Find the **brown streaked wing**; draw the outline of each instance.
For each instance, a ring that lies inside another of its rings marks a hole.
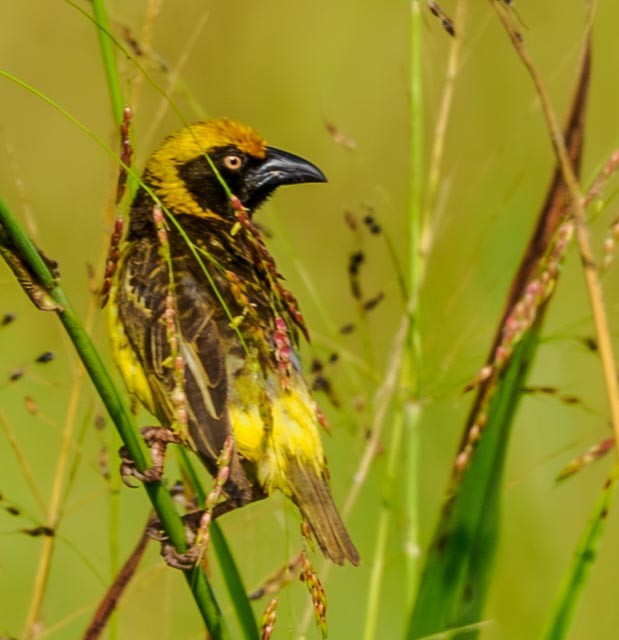
[[[216,471],[216,460],[230,429],[227,410],[227,384],[223,343],[214,317],[215,309],[204,290],[191,274],[176,274],[175,288],[180,329],[179,350],[186,363],[186,381],[185,385],[190,434],[201,457],[212,474]],[[171,397],[175,384],[173,367],[169,366],[170,349],[165,320],[166,299],[169,289],[167,265],[159,255],[156,246],[138,242],[124,262],[119,291],[119,311],[129,340],[147,376],[156,405],[157,417],[168,426],[174,419],[175,410]]]

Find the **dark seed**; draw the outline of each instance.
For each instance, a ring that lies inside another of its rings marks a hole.
[[[43,364],[51,362],[55,357],[55,353],[51,351],[48,351],[44,352],[36,358],[36,362],[39,363]]]
[[[25,370],[22,368],[13,371],[9,376],[9,380],[10,382],[14,382],[20,379],[25,374]]]
[[[10,324],[16,319],[16,315],[12,313],[7,313],[6,312],[0,321],[0,326],[6,326]]]

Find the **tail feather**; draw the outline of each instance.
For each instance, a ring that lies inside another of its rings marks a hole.
[[[352,542],[335,505],[326,481],[315,473],[313,469],[305,468],[297,460],[290,460],[287,477],[293,500],[297,505],[308,523],[320,548],[325,555],[336,564],[341,565],[348,559],[355,567],[359,564],[360,558],[357,550]]]

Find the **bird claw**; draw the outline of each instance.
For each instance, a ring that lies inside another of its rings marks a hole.
[[[194,568],[198,562],[201,556],[201,549],[197,546],[190,547],[186,552],[179,553],[171,543],[164,543],[162,546],[161,554],[165,561],[170,567],[184,571],[190,570]]]
[[[142,472],[137,469],[133,460],[124,446],[118,451],[121,458],[120,473],[124,484],[131,488],[138,486],[130,482],[133,477],[144,483],[152,483],[160,481],[163,475],[164,464],[166,448],[170,444],[178,444],[182,442],[180,435],[169,429],[164,427],[144,427],[141,431],[142,436],[149,448],[153,465]]]
[[[144,483],[151,483],[161,481],[163,474],[163,468],[155,465],[148,468],[143,472],[138,471],[133,460],[129,455],[125,447],[121,447],[119,454],[121,458],[120,472],[123,483],[130,488],[135,488],[139,485],[132,483],[130,479],[135,478]]]
[[[161,554],[167,564],[171,567],[185,571],[193,568],[199,561],[202,556],[204,551],[203,547],[200,543],[196,543],[197,539],[197,535],[202,523],[202,519],[206,512],[203,509],[186,514],[182,519],[186,534],[187,550],[183,552],[179,552],[171,542],[166,534],[161,528],[161,524],[159,520],[155,518],[149,524],[147,528],[147,532],[148,537],[161,543]]]

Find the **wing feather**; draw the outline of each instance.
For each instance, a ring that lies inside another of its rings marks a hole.
[[[219,306],[208,297],[208,290],[188,272],[181,272],[175,280],[179,350],[185,361],[185,392],[187,404],[189,434],[198,453],[211,473],[216,473],[218,456],[227,437],[231,432],[227,403],[226,345],[218,324]],[[155,412],[161,422],[171,427],[175,418],[175,409],[171,398],[176,382],[173,367],[169,366],[171,353],[165,321],[166,299],[169,289],[167,268],[155,247],[134,244],[134,253],[123,262],[119,286],[119,312],[131,348],[145,373],[152,393]],[[235,484],[241,487],[248,487],[247,479],[235,456],[231,477],[237,476]]]

